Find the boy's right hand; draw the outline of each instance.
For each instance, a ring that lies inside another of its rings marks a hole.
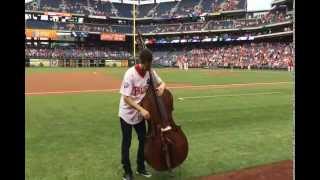
[[[147,110],[143,109],[142,108],[140,112],[144,118],[145,119],[149,120],[150,118],[150,114]]]

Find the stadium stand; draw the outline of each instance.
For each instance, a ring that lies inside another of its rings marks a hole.
[[[157,27],[157,25],[139,25],[138,27],[137,25],[137,30],[142,33],[148,33],[155,32],[155,30]]]
[[[217,11],[228,11],[232,10],[245,9],[246,4],[246,0],[184,0],[176,2],[167,2],[155,4],[146,4],[137,6],[139,11],[138,18],[149,17],[158,17],[187,16],[195,16],[199,15],[204,12],[211,13]],[[40,10],[46,11],[65,12],[81,14],[86,14],[106,16],[128,17],[132,17],[132,5],[123,3],[113,3],[109,1],[83,0],[41,0],[40,6]],[[35,10],[39,8],[31,3],[27,3],[25,7],[29,10]]]
[[[154,14],[155,17],[160,17],[164,18],[167,17],[171,17],[171,10],[173,13],[175,6],[180,2],[168,2],[164,3],[159,3]]]
[[[87,32],[85,31],[92,32],[111,32],[111,26],[106,24],[83,24],[67,23],[55,22],[47,21],[27,20],[26,23],[26,28],[43,29],[54,29],[61,30],[78,31],[82,31]]]
[[[212,6],[213,8],[213,1],[215,0],[202,0],[201,3],[202,1],[201,5],[202,11],[208,13],[212,13],[213,11]]]
[[[195,6],[199,4],[200,1],[198,0],[182,0],[179,4],[179,5],[176,12],[175,11],[175,15],[180,16],[185,16],[193,13],[194,11]]]
[[[164,24],[142,25],[138,25],[138,30],[143,33],[149,33],[172,32],[202,30],[211,30],[228,29],[248,27],[253,27],[262,25],[278,23],[283,22],[288,22],[292,21],[292,15],[284,12],[274,11],[276,12],[271,12],[266,14],[262,16],[256,17],[249,19],[225,20],[211,20],[207,22],[190,22],[176,24]],[[112,25],[110,30],[109,25],[102,25],[88,24],[82,25],[78,24],[74,26],[76,26],[78,30],[83,29],[95,29],[96,32],[107,31],[125,33],[132,33],[132,28],[128,25]],[[26,27],[31,28],[36,28],[47,29],[54,28],[53,23],[49,21],[45,21],[27,20],[26,23]],[[68,25],[63,25],[63,21],[57,26],[59,30],[60,29],[68,30],[72,30],[72,28],[68,28]]]
[[[154,5],[156,4],[147,4],[138,6],[137,7],[139,13],[138,14],[138,18],[142,18],[149,17],[151,16],[148,16],[149,11],[156,6]]]
[[[60,8],[58,7],[62,7],[58,5],[62,4],[62,0],[41,0],[40,7],[43,8],[47,7],[50,8],[55,9],[53,8],[58,9]]]
[[[121,50],[121,48],[115,49],[106,48],[102,47],[84,47],[86,48],[80,47],[69,47],[47,48],[42,48],[28,47],[28,45],[25,49],[25,56],[29,58],[58,58],[65,59],[69,58],[78,59],[84,59],[89,58],[96,59],[113,58],[117,58],[119,59],[124,58],[128,58],[130,55],[129,51]]]
[[[119,14],[117,15],[120,17],[132,17],[132,10],[133,8],[131,4],[117,3],[113,3],[114,7],[117,9]]]
[[[35,11],[39,10],[39,7],[37,2],[30,1],[32,2],[25,3],[25,10],[31,10]]]
[[[95,1],[94,0],[93,5],[94,10],[92,14],[95,15],[101,15],[112,16],[111,9],[112,9],[112,5],[111,2],[107,1],[108,2],[102,1]]]
[[[293,52],[292,41],[293,17],[291,12],[283,5],[276,6],[267,12],[252,13],[240,11],[231,16],[217,15],[203,15],[203,13],[211,13],[215,11],[225,11],[246,9],[246,0],[184,0],[180,1],[140,5],[136,7],[139,12],[136,17],[149,19],[139,19],[136,23],[138,31],[142,33],[148,45],[154,52],[155,63],[165,66],[177,66],[187,60],[189,67],[211,67],[260,68],[281,69],[286,68],[288,59],[293,59]],[[132,29],[131,21],[125,18],[132,18],[132,5],[107,1],[85,0],[42,0],[25,4],[25,10],[39,10],[59,12],[68,12],[87,15],[107,16],[102,19],[88,16],[78,15],[85,18],[80,22],[40,20],[39,12],[35,12],[36,16],[26,16],[26,29],[54,29],[67,34],[66,31],[77,31],[58,39],[69,45],[62,47],[56,44],[62,43],[51,39],[42,45],[41,39],[26,38],[26,58],[59,58],[66,59],[70,58],[77,59],[85,58],[102,59],[127,59],[132,58],[132,41],[131,37]],[[110,32],[126,34],[125,41],[116,42],[108,40],[102,41],[99,32]],[[269,38],[277,39],[277,37],[284,37],[290,40],[271,42],[267,42]],[[162,18],[171,19],[164,23]],[[107,18],[109,16],[117,16],[117,18]],[[118,48],[110,48],[113,44]],[[192,16],[192,19],[184,16]],[[86,45],[92,43],[92,47]],[[72,38],[67,37],[71,34]],[[180,16],[185,18],[176,18]]]
[[[27,20],[25,24],[26,28],[44,29],[51,29],[55,28],[52,26],[54,26],[54,22],[50,21],[45,21],[31,20]]]
[[[232,29],[233,27],[233,25],[234,21],[232,20],[223,20],[221,21],[209,21],[208,24],[207,29],[210,30],[226,29]]]
[[[158,62],[164,65],[179,66],[179,64],[187,61],[190,67],[209,67],[207,66],[228,67],[232,66],[235,68],[248,68],[249,65],[250,68],[265,69],[286,69],[288,65],[288,60],[293,58],[293,43],[248,43],[250,44],[234,45],[226,45],[218,47],[189,48],[187,50],[181,49],[174,49],[172,52],[168,51],[155,52],[154,55]]]
[[[111,31],[113,32],[122,33],[132,33],[132,26],[126,25],[112,25],[111,27]]]
[[[183,23],[181,27],[180,31],[198,31],[203,29],[206,24],[207,23],[203,23],[199,22],[201,23]]]

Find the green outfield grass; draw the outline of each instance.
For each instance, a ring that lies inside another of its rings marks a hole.
[[[271,85],[209,89],[172,89],[175,109],[173,115],[176,122],[181,125],[188,138],[190,148],[187,160],[178,168],[174,170],[174,177],[170,177],[167,173],[156,172],[148,167],[153,174],[153,179],[159,180],[168,179],[193,179],[192,177],[224,172],[283,160],[292,159],[293,113],[293,83]],[[117,116],[120,95],[116,93],[85,93],[69,95],[26,96],[26,180],[116,180],[121,178],[122,172],[120,161],[120,147],[121,137],[119,120]],[[191,70],[187,72],[169,69],[157,70],[164,81],[173,83],[178,82],[197,84],[222,84],[260,82],[292,82],[292,74],[282,71],[242,71],[218,70],[216,75],[209,75],[209,70]],[[102,71],[117,78],[121,78],[125,69],[106,68],[92,69],[51,69],[27,68],[26,75],[39,72]],[[131,162],[134,170],[136,166],[136,153],[138,141],[133,130],[133,138],[131,148]],[[139,180],[146,179],[142,177],[135,177]]]

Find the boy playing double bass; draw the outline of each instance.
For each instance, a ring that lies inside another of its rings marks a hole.
[[[150,116],[149,112],[139,105],[138,103],[143,99],[150,84],[150,78],[149,71],[151,68],[153,58],[152,53],[149,49],[143,49],[140,54],[140,58],[141,64],[137,64],[127,70],[124,76],[121,86],[120,91],[121,95],[119,107],[119,114],[122,134],[121,155],[121,162],[123,166],[124,171],[123,180],[132,180],[133,176],[129,156],[129,151],[131,143],[132,135],[132,127],[134,128],[137,134],[139,142],[137,157],[137,169],[136,173],[146,177],[151,177],[151,175],[146,169],[144,163],[144,141],[146,133],[146,129],[145,120],[149,120]],[[156,88],[158,97],[162,95],[166,87],[165,83],[161,79],[153,69],[153,74],[156,81],[158,87]]]

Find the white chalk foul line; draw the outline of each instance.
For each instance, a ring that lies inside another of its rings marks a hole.
[[[196,86],[196,85],[183,86],[179,86],[167,87],[170,89],[175,89],[194,88],[224,88],[236,86],[243,86],[262,85],[267,85],[284,84],[288,84],[293,82],[272,82],[270,83],[249,83],[235,84],[209,85],[200,85]],[[40,95],[59,94],[78,93],[85,93],[104,92],[115,92],[120,90],[118,89],[102,89],[98,90],[70,90],[65,91],[59,90],[55,91],[39,92],[26,92],[25,95]]]
[[[253,93],[237,94],[230,94],[226,95],[228,94],[221,95],[205,96],[199,96],[185,97],[181,97],[177,99],[179,100],[183,101],[181,100],[192,99],[197,99],[208,98],[223,97],[229,97],[244,96],[249,96],[264,95],[278,94],[282,92],[265,92],[261,93]]]
[[[169,89],[173,89],[190,88],[202,88],[206,87],[221,88],[236,86],[244,86],[261,85],[267,85],[284,84],[289,84],[293,82],[271,82],[269,83],[249,83],[233,84],[224,84],[216,85],[218,84],[212,85],[200,85],[196,86],[198,85],[182,86],[172,87],[168,87]]]

